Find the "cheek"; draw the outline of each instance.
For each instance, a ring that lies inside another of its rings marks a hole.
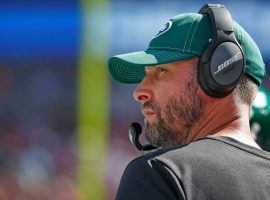
[[[175,97],[175,95],[179,94],[180,91],[180,94],[182,89],[180,88],[176,85],[172,84],[172,85],[167,84],[163,84],[158,90],[157,89],[154,95],[155,97],[155,99],[154,99],[160,109],[161,113],[165,110],[168,104],[172,97]]]
[[[155,85],[154,94],[154,99],[158,105],[161,109],[162,111],[167,104],[169,99],[177,94],[179,95],[184,94],[185,88],[187,87],[187,83],[189,82],[191,77],[187,76],[189,75],[183,76],[183,74],[176,73],[172,74],[165,79],[164,79],[157,84]]]
[[[167,97],[167,99],[176,94],[181,94],[185,89],[186,85],[186,81],[184,80],[174,79],[176,80],[172,79],[170,81],[164,84],[160,87],[160,90],[164,91],[163,92],[163,96],[166,97]]]

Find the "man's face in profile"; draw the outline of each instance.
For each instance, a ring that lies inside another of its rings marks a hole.
[[[145,134],[147,139],[152,145],[165,147],[168,146],[173,146],[179,144],[187,144],[189,133],[193,125],[200,120],[204,109],[204,100],[198,93],[199,86],[197,80],[197,73],[196,69],[197,65],[197,58],[193,58],[182,61],[166,64],[154,66],[149,66],[145,68],[147,74],[134,93],[134,98],[141,103],[142,112],[145,117],[145,123],[146,127]]]

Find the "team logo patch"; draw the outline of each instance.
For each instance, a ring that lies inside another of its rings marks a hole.
[[[171,27],[172,25],[172,21],[169,21],[160,29],[155,37],[159,36],[163,34],[168,31]]]

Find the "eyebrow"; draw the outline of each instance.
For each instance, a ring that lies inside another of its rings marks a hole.
[[[170,67],[166,64],[159,64],[161,65],[156,65],[156,67]]]

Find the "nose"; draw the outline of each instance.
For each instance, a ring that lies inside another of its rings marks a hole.
[[[142,104],[146,102],[152,98],[153,96],[153,91],[151,89],[151,78],[146,75],[145,77],[136,89],[133,94],[134,99],[140,103]]]
[[[152,96],[150,91],[141,89],[140,88],[139,86],[134,92],[133,95],[134,99],[140,103],[142,103],[142,104],[146,102],[150,99],[151,99],[151,95]]]

